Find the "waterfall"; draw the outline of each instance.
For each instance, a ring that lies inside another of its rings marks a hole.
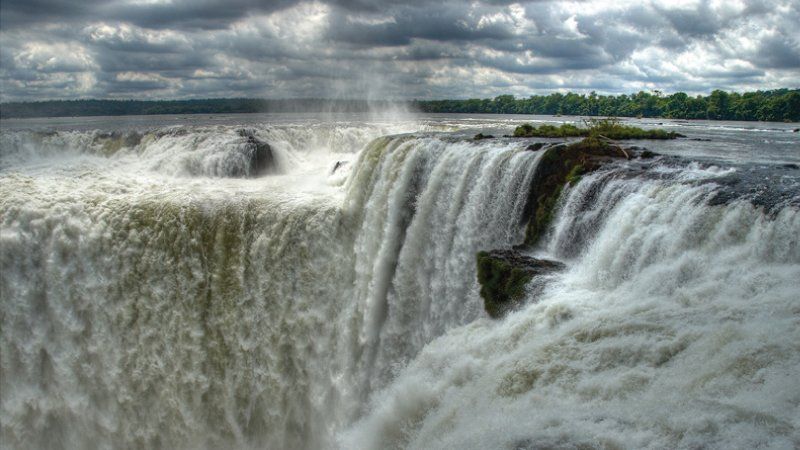
[[[171,162],[213,153],[238,152],[241,142],[235,129],[157,130],[133,138],[116,134],[115,152],[99,153],[98,133],[5,135],[0,188],[0,269],[2,301],[2,439],[16,447],[321,448],[335,446],[335,434],[361,416],[370,393],[381,388],[433,338],[483,316],[475,278],[474,255],[477,250],[514,245],[523,239],[522,213],[537,155],[514,144],[473,143],[441,137],[406,135],[376,139],[358,154],[345,186],[304,187],[292,173],[249,180],[220,179],[217,169],[186,172],[169,168]],[[262,130],[258,136],[278,149],[281,144]],[[69,162],[62,168],[47,166],[50,157]],[[71,142],[60,156],[54,153],[67,139]]]
[[[566,268],[537,289],[531,289],[522,307],[498,321],[485,315],[476,277],[476,252],[514,247],[524,242],[530,187],[543,152],[526,151],[528,141],[509,139],[470,140],[457,133],[432,133],[437,124],[323,123],[183,126],[121,131],[3,131],[0,136],[0,429],[3,444],[16,448],[596,448],[795,447],[800,445],[799,320],[800,214],[796,178],[790,168],[723,166],[671,157],[615,162],[564,186],[550,225],[537,245],[517,251],[566,263]],[[277,170],[251,175],[247,165],[257,144],[273,149]]]
[[[696,181],[708,178],[708,171],[689,167],[664,180],[627,176],[626,172],[610,170],[587,176],[563,195],[557,217],[540,252],[569,262],[568,270],[525,307],[502,321],[477,321],[446,334],[429,344],[388,387],[373,396],[368,414],[340,437],[342,448],[690,448],[709,445],[716,448],[796,447],[798,443],[800,388],[795,379],[800,362],[797,281],[800,277],[800,211],[789,204],[770,214],[745,199],[722,204],[711,202],[720,186]]]

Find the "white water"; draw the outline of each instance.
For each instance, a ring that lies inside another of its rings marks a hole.
[[[703,203],[716,187],[694,182],[728,174],[727,170],[690,166],[685,170],[662,168],[664,180],[624,179],[606,173],[589,176],[568,191],[550,234],[536,253],[565,261],[569,265],[532,304],[498,322],[485,317],[477,290],[474,256],[477,250],[509,247],[522,241],[521,216],[537,155],[518,142],[470,141],[425,135],[380,138],[353,154],[379,134],[430,128],[406,122],[393,128],[381,125],[249,127],[280,153],[280,174],[249,180],[225,178],[242,142],[234,127],[187,127],[187,134],[152,132],[132,147],[97,141],[97,132],[61,132],[51,137],[4,131],[0,156],[0,327],[0,428],[3,444],[15,448],[241,448],[790,448],[800,446],[800,330],[800,214],[791,205],[768,217],[745,201],[713,207]],[[350,162],[330,176],[334,161]]]

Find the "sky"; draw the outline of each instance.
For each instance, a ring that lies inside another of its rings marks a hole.
[[[177,99],[230,97],[412,99],[485,98],[508,93],[519,97],[565,91],[613,94],[655,90],[705,95],[715,88],[732,91],[800,87],[800,0],[708,1],[547,1],[513,2],[493,0],[467,2],[450,0],[398,2],[387,0],[269,1],[235,0],[2,0],[0,7],[0,101],[91,98]]]

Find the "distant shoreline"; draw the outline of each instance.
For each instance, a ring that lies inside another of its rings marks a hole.
[[[510,95],[503,95],[491,99],[378,101],[312,98],[302,99],[259,99],[235,98],[180,100],[58,100],[31,102],[14,102],[0,103],[0,119],[21,118],[76,117],[155,115],[264,113],[357,113],[397,109],[427,113],[513,114],[534,115],[601,116],[683,119],[781,122],[800,122],[800,88],[741,93],[729,93],[717,90],[706,96],[691,97],[683,93],[664,95],[659,92],[612,96],[591,94],[559,93],[518,99]]]

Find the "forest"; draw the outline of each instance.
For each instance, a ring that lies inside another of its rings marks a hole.
[[[608,96],[595,94],[559,93],[518,99],[510,95],[504,95],[489,99],[447,100],[421,101],[414,104],[420,111],[434,113],[490,113],[634,117],[658,117],[680,119],[739,120],[748,121],[800,121],[800,89],[778,89],[778,90],[738,93],[715,90],[708,96],[690,96],[682,92],[666,95],[659,91],[645,92],[629,95]]]
[[[258,99],[240,98],[218,99],[168,100],[61,100],[33,102],[13,102],[0,104],[0,118],[174,114],[212,114],[290,112],[362,112],[396,106],[404,106],[416,111],[430,113],[468,113],[570,115],[630,117],[658,117],[678,119],[692,119],[800,122],[800,89],[778,89],[740,93],[715,90],[706,96],[691,96],[681,91],[668,95],[658,91],[616,95],[556,93],[519,98],[507,94],[488,99],[414,100],[406,102],[318,99]]]

